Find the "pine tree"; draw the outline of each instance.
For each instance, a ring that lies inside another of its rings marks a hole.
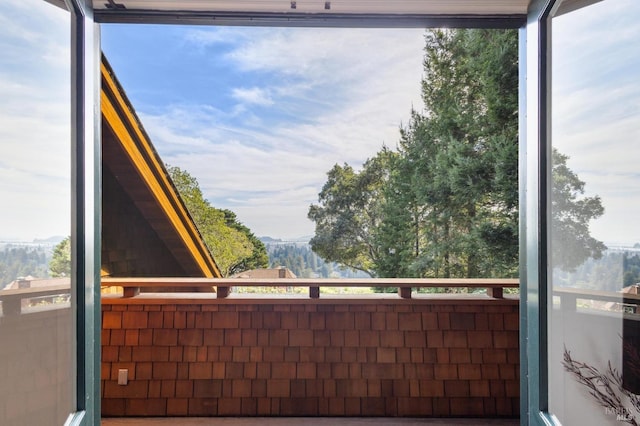
[[[60,242],[54,248],[51,260],[49,264],[50,277],[69,277],[71,274],[71,246],[70,237],[66,237]]]
[[[517,52],[516,33],[512,31],[484,30],[432,30],[427,33],[424,64],[425,74],[422,89],[425,113],[413,112],[409,124],[401,131],[400,156],[395,165],[384,205],[389,213],[380,229],[379,241],[393,239],[402,249],[393,251],[396,265],[389,271],[389,259],[381,259],[380,266],[385,275],[429,277],[469,277],[514,275],[517,270]]]

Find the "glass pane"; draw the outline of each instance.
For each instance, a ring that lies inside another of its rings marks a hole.
[[[551,112],[552,168],[550,182],[551,219],[549,246],[549,397],[550,411],[564,424],[616,425],[634,418],[640,420],[638,395],[640,391],[640,316],[636,313],[640,278],[640,185],[638,141],[640,137],[640,27],[637,18],[640,14],[640,3],[636,0],[606,0],[599,2],[583,2],[580,9],[575,3],[552,18],[552,71]]]
[[[75,382],[73,319],[70,303],[70,251],[69,247],[71,194],[70,143],[70,16],[68,12],[42,0],[11,0],[0,2],[0,148],[0,274],[0,425],[62,425],[74,408],[73,389]]]

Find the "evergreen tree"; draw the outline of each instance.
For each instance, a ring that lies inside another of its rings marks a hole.
[[[71,275],[71,246],[70,237],[67,237],[55,246],[49,266],[50,274],[51,277],[67,277]]]
[[[383,217],[381,224],[374,232],[376,242],[382,254],[376,265],[377,274],[381,277],[418,277],[419,275],[413,266],[413,261],[420,253],[422,233],[421,229],[424,224],[426,211],[418,202],[415,189],[421,180],[409,166],[410,162],[396,155],[390,165],[390,174],[388,182],[384,189],[381,208]],[[408,135],[403,130],[401,142],[402,145]]]
[[[381,260],[380,267],[386,276],[451,277],[511,276],[517,273],[517,81],[517,34],[513,31],[475,30],[432,30],[427,33],[424,64],[425,74],[421,90],[426,113],[413,112],[408,126],[402,129],[398,160],[385,196],[386,216],[377,239],[382,242],[393,241],[402,248],[393,251],[394,261]]]
[[[275,244],[266,246],[269,254],[271,268],[284,267],[288,267],[298,278],[321,278],[340,277],[344,278],[363,277],[363,273],[357,273],[349,269],[339,269],[335,263],[330,263],[326,262],[310,249],[309,245],[303,244]]]

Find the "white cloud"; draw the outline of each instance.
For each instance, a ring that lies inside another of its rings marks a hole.
[[[362,106],[352,111],[332,111],[330,117],[322,117],[316,122],[298,125],[291,124],[273,128],[266,127],[254,131],[218,126],[212,123],[206,126],[193,123],[191,136],[182,135],[172,138],[173,131],[164,126],[170,121],[161,119],[143,120],[164,160],[187,170],[197,177],[207,198],[220,207],[230,207],[253,229],[265,228],[260,219],[275,210],[283,223],[288,223],[284,230],[277,230],[274,221],[270,221],[273,231],[267,233],[277,236],[295,237],[300,234],[273,234],[303,228],[306,235],[313,231],[305,216],[309,204],[316,201],[317,195],[326,179],[326,172],[336,163],[348,162],[357,166],[378,151],[385,140],[390,144],[395,144],[399,136],[397,123],[389,123],[385,126],[378,125],[384,121],[377,115],[364,114],[366,108]],[[244,199],[245,207],[235,207],[237,199]],[[255,192],[269,193],[269,197],[254,197]],[[299,187],[307,188],[304,192],[300,193]],[[208,135],[216,135],[209,140]],[[371,122],[377,118],[379,123]]]
[[[186,169],[198,179],[205,195],[215,206],[230,208],[257,234],[278,237],[295,237],[313,233],[313,225],[306,217],[309,205],[317,200],[317,195],[326,179],[326,172],[336,163],[347,162],[357,167],[379,150],[384,143],[394,148],[399,138],[399,125],[408,120],[411,105],[421,109],[420,88],[422,69],[423,30],[290,29],[232,29],[187,30],[187,40],[203,49],[212,49],[210,55],[223,44],[227,47],[223,58],[230,62],[229,73],[246,73],[262,76],[263,85],[243,84],[241,75],[235,80],[238,86],[229,88],[232,97],[243,105],[223,110],[195,104],[172,105],[159,114],[146,112],[140,116],[160,154],[166,162]],[[254,111],[253,106],[266,108]]]
[[[233,88],[233,97],[239,101],[243,103],[265,106],[273,105],[273,101],[268,91],[257,87],[251,88]]]
[[[640,140],[640,88],[637,83],[640,76],[640,47],[636,41],[640,36],[640,29],[635,21],[640,9],[639,3],[634,0],[620,0],[616,2],[598,3],[554,20],[552,116],[552,144],[570,157],[568,165],[585,182],[587,195],[600,195],[606,213],[591,224],[592,234],[605,242],[632,243],[640,241],[640,232],[634,224],[640,213],[640,174],[638,170],[640,155],[637,145]]]
[[[9,0],[0,3],[0,50],[4,53],[0,63],[0,169],[0,195],[3,201],[3,207],[0,211],[0,236],[24,239],[68,234],[70,227],[71,182],[70,169],[71,148],[70,144],[69,13],[42,1],[27,0],[23,1]]]
[[[217,27],[215,31],[211,31],[210,29],[204,29],[201,27],[192,27],[184,31],[184,39],[185,43],[197,48],[206,48],[218,45],[222,45],[238,43],[247,38],[250,33],[247,32],[238,27]],[[262,31],[268,31],[268,29],[255,28],[252,34],[258,34]]]

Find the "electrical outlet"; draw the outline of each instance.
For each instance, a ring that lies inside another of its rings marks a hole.
[[[128,369],[119,369],[118,372],[118,385],[127,385],[128,383]]]

